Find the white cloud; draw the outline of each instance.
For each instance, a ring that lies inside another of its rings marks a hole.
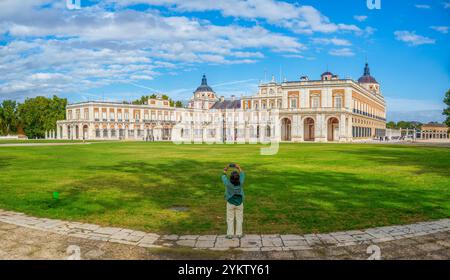
[[[450,8],[450,2],[444,2],[443,5],[444,3],[444,7],[445,9]]]
[[[271,24],[288,28],[297,33],[302,34],[311,34],[315,32],[327,33],[331,33],[339,31],[346,31],[361,32],[360,28],[354,25],[350,25],[339,23],[332,23],[329,18],[321,14],[318,10],[311,6],[303,6],[282,1],[266,0],[217,0],[213,1],[195,0],[120,0],[108,0],[108,2],[124,7],[134,4],[147,4],[157,6],[164,6],[177,11],[184,12],[219,11],[223,16],[254,20],[257,19],[262,19]]]
[[[337,46],[350,46],[353,44],[349,41],[344,39],[332,38],[316,38],[312,40],[314,42],[312,43],[318,44],[329,45],[331,44]]]
[[[450,27],[448,26],[431,26],[430,28],[444,34],[448,34],[449,29]]]
[[[365,22],[363,21],[367,20],[368,16],[362,15],[355,15],[354,18],[355,19],[360,22]]]
[[[413,31],[395,31],[394,34],[397,40],[404,42],[411,46],[415,46],[427,44],[435,44],[435,40],[424,36],[418,35]]]
[[[431,9],[431,6],[426,4],[416,4],[415,7],[419,9]]]
[[[334,49],[329,52],[329,54],[333,56],[337,56],[348,57],[353,56],[355,55],[353,51],[349,48],[343,48],[341,49]]]
[[[0,2],[1,29],[7,31],[14,39],[0,47],[0,98],[22,98],[30,95],[75,92],[79,92],[92,88],[119,82],[146,80],[152,80],[166,70],[176,73],[175,69],[185,69],[199,63],[222,64],[238,64],[253,63],[264,56],[261,50],[282,53],[298,54],[306,48],[297,38],[270,31],[260,26],[245,27],[234,24],[228,25],[215,25],[208,21],[178,16],[165,16],[153,11],[142,12],[124,9],[112,12],[100,6],[86,7],[76,12],[67,10],[60,2],[46,1],[25,1],[23,6],[14,1],[9,0]],[[36,8],[44,4],[48,7],[44,9]],[[27,12],[25,17],[21,11]]]

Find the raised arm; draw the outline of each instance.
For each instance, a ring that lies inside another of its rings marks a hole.
[[[237,168],[240,174],[240,184],[243,185],[245,180],[245,173],[240,166],[241,165],[236,164],[236,168]]]
[[[223,169],[223,173],[221,177],[223,184],[226,185],[228,184],[228,178],[226,173],[228,169],[228,166],[227,166]]]
[[[235,167],[236,165],[236,170],[237,168],[239,172],[242,172],[243,171],[241,167],[239,166],[241,165],[236,164]]]

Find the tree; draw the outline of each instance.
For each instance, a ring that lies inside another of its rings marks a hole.
[[[17,132],[17,128],[19,124],[17,113],[17,105],[16,101],[10,100],[4,100],[0,106],[0,134],[2,135],[6,135]]]
[[[387,123],[386,126],[388,129],[395,129],[396,127],[396,123],[392,121],[391,121]]]
[[[65,114],[67,103],[67,99],[59,98],[57,96],[53,96],[53,98],[49,98],[38,96],[38,97],[26,99],[24,103],[19,105],[18,110],[18,115],[26,135],[30,138],[44,138],[46,131],[56,130],[56,121],[65,119]]]
[[[445,124],[449,127],[450,127],[450,90],[448,90],[445,95],[444,102],[447,106],[448,107],[444,109],[443,114],[444,115],[446,116]]]
[[[176,101],[175,103],[175,107],[180,108],[182,108],[183,107],[183,103],[180,101]]]

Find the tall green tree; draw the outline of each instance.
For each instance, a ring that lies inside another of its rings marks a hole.
[[[392,121],[391,121],[387,123],[386,126],[388,129],[395,129],[396,127],[396,123]]]
[[[67,99],[63,98],[58,98],[57,96],[53,96],[53,98],[49,98],[41,96],[26,99],[24,103],[19,105],[18,110],[19,119],[26,135],[30,138],[44,138],[46,131],[52,130],[56,130],[56,121],[65,119],[65,112],[67,104]]]
[[[445,95],[444,102],[447,106],[448,107],[444,109],[443,114],[444,115],[446,116],[445,124],[450,128],[450,90],[448,90]]]
[[[4,100],[0,105],[0,134],[3,135],[14,134],[17,132],[17,128],[19,124],[17,110],[17,105],[16,101],[10,100]]]

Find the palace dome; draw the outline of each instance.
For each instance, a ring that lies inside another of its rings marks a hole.
[[[368,63],[366,63],[364,71],[364,75],[358,79],[358,82],[363,84],[366,83],[373,83],[378,84],[378,83],[374,77],[370,75],[370,69]]]
[[[207,84],[207,79],[205,75],[203,75],[202,82],[200,86],[195,90],[195,93],[200,92],[214,92],[212,88]]]

